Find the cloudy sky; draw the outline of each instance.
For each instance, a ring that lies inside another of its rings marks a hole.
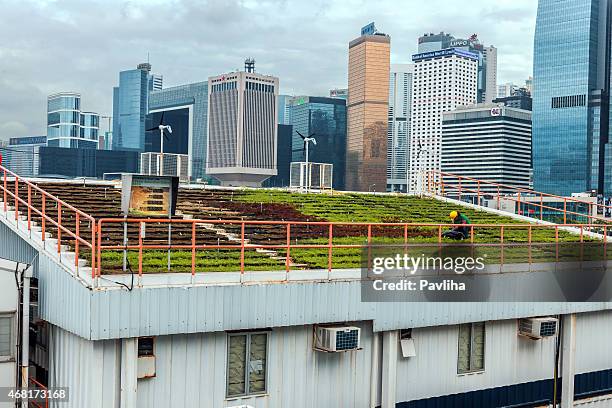
[[[255,57],[257,71],[279,76],[282,93],[293,94],[326,95],[330,88],[347,86],[347,42],[359,35],[360,27],[374,20],[378,29],[392,36],[392,63],[407,63],[416,49],[416,38],[426,32],[446,31],[463,38],[475,32],[484,43],[498,47],[498,83],[513,82],[520,84],[531,74],[534,24],[537,4],[536,0],[475,0],[461,2],[452,0],[251,0],[104,0],[100,1],[68,0],[0,0],[0,139],[18,136],[46,134],[46,95],[60,91],[76,91],[82,93],[82,108],[107,115],[112,112],[112,87],[117,83],[119,70],[129,69],[146,60],[149,52],[153,71],[163,75],[165,87],[204,80],[209,76],[242,67],[245,56]]]

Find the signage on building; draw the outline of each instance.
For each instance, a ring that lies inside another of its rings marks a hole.
[[[500,107],[495,107],[490,110],[490,115],[493,116],[501,116],[502,114],[502,108]]]
[[[456,55],[476,60],[478,60],[478,56],[475,54],[470,52],[457,49],[454,48],[444,49],[444,50],[415,54],[411,57],[413,62],[419,61],[425,59],[438,58],[452,55]]]
[[[361,35],[373,35],[377,32],[374,21],[372,22],[367,25],[361,28]]]
[[[450,42],[449,47],[466,47],[470,45],[470,42],[467,40],[454,40]]]
[[[130,174],[122,174],[122,213],[126,215],[139,217],[144,216],[156,216],[169,217],[175,215],[178,187],[178,177],[166,176],[153,176]]]
[[[46,144],[47,140],[47,136],[34,136],[30,137],[20,137],[10,138],[9,141],[9,145],[15,146],[16,145],[21,145],[42,144]]]

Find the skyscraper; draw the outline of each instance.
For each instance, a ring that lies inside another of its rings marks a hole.
[[[208,131],[206,173],[218,179],[225,185],[260,186],[263,181],[277,173],[277,100],[279,80],[275,77],[255,73],[250,59],[245,64],[246,72],[233,72],[208,78],[209,95],[208,110]]]
[[[305,149],[303,140],[297,133],[307,136],[313,134],[318,144],[309,146],[309,162],[329,163],[333,164],[333,189],[345,189],[345,166],[347,113],[346,112],[346,100],[338,98],[318,97],[299,96],[290,99],[291,123],[293,127],[292,142],[292,162],[305,162]]]
[[[206,146],[207,142],[208,88],[208,81],[177,86],[151,92],[149,98],[149,108],[146,123],[146,129],[154,128],[160,124],[162,113],[164,124],[172,126],[173,132],[168,141],[164,143],[164,152],[169,153],[189,155],[189,175],[192,180],[203,179],[210,181],[205,172]],[[161,145],[159,129],[146,132],[145,141],[145,152],[160,152]]]
[[[348,115],[346,166],[346,189],[362,191],[386,191],[387,126],[389,93],[390,51],[390,36],[377,32],[371,23],[372,30],[364,32],[361,36],[350,42],[349,49],[347,117]]]
[[[407,192],[408,181],[407,180],[408,170],[409,146],[412,94],[412,81],[414,70],[414,64],[395,64],[391,66],[389,93],[389,109],[387,139],[387,191]]]
[[[81,95],[73,92],[63,92],[48,96],[47,107],[47,142],[48,146],[56,147],[98,149],[99,116],[97,113],[81,111]]]
[[[442,112],[452,111],[458,107],[475,104],[477,97],[477,83],[478,55],[455,48],[450,48],[445,50],[415,54],[412,58],[415,65],[413,80],[412,107],[410,141],[409,180],[409,191],[418,192],[422,191],[425,173],[432,170],[439,171],[441,158],[441,124]]]
[[[432,52],[450,48],[454,48],[470,52],[477,55],[478,59],[478,82],[477,103],[491,103],[497,96],[497,49],[493,46],[485,46],[478,38],[477,34],[473,34],[467,39],[456,38],[451,34],[440,32],[439,34],[427,33],[422,36],[418,39],[418,54]]]
[[[154,90],[162,90],[163,77],[151,73],[151,64],[142,62],[136,69],[119,72],[119,86],[113,88],[113,150],[131,150],[145,152],[145,118],[148,111],[148,101],[150,92]]]
[[[606,195],[612,194],[612,154],[609,142],[610,130],[610,77],[612,2],[608,0],[540,0],[538,6],[534,50],[533,146],[534,188],[540,191],[563,195],[595,189]]]

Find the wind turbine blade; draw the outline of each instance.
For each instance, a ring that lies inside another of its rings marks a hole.
[[[300,133],[300,132],[296,130],[296,132],[302,139],[306,139],[306,137]]]
[[[313,145],[317,145],[316,139],[312,138],[314,139],[312,139]]]
[[[309,135],[309,138],[311,138],[317,134],[315,133],[313,133]]]
[[[163,125],[163,122],[165,111],[162,111],[162,114],[160,120],[160,125]]]
[[[152,128],[146,129],[146,131],[150,131],[159,130],[159,128],[157,127]]]

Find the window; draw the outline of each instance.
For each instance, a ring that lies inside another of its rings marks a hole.
[[[14,357],[13,342],[13,315],[0,315],[0,360],[5,359],[10,359]]]
[[[481,371],[484,371],[485,347],[485,322],[473,323],[463,324],[459,326],[458,346],[458,351],[457,370],[458,374]]]
[[[266,393],[266,387],[267,353],[268,333],[256,332],[251,333],[245,333],[229,334],[227,344],[228,353],[227,358],[227,396],[232,397],[255,394]]]
[[[150,356],[154,356],[154,338],[152,337],[141,337],[139,338],[138,339],[138,357]]]

